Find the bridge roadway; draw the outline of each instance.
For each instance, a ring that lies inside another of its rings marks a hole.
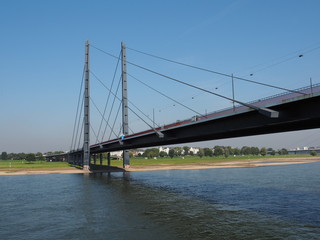
[[[277,95],[249,103],[255,106],[267,108],[279,112],[279,117],[271,118],[263,115],[257,111],[245,106],[238,106],[211,113],[205,116],[195,116],[189,119],[164,126],[160,128],[152,129],[125,136],[124,140],[116,139],[89,146],[92,154],[106,152],[138,148],[176,144],[200,141],[221,139],[246,136],[273,133],[316,128],[320,128],[320,83],[311,87],[298,89],[299,93],[286,93]],[[163,135],[162,137],[158,136],[160,131]]]

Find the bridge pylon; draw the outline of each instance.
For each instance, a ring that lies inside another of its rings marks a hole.
[[[126,60],[126,48],[124,43],[122,41],[121,46],[121,51],[122,71],[122,124],[123,132],[122,139],[123,141],[128,134],[129,134],[128,119],[128,102],[127,83],[127,79]],[[130,167],[130,163],[129,150],[123,150],[123,168],[128,168]]]
[[[89,80],[90,75],[89,54],[89,49],[90,45],[89,41],[86,41],[85,56],[85,82],[84,103],[84,134],[83,155],[83,170],[89,170],[90,164],[90,78]]]

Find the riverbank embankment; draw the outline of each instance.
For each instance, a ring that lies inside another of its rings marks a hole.
[[[0,175],[20,175],[43,174],[69,174],[80,173],[85,174],[99,172],[103,172],[126,171],[130,172],[139,171],[150,171],[173,170],[202,169],[219,168],[259,167],[268,166],[298,164],[304,164],[309,163],[320,162],[320,157],[299,157],[297,158],[269,158],[253,159],[231,160],[213,162],[186,163],[176,164],[164,164],[142,165],[133,165],[129,168],[125,169],[119,168],[114,168],[102,170],[90,171],[85,171],[81,169],[69,167],[71,168],[22,168],[24,169],[16,168],[12,168],[0,169]]]

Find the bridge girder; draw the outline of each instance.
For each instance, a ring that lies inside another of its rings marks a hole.
[[[176,144],[201,141],[222,139],[246,136],[292,131],[316,128],[320,128],[320,111],[318,111],[320,100],[320,96],[317,96],[296,101],[288,102],[276,105],[268,108],[280,113],[278,118],[270,118],[265,116],[254,110],[214,119],[204,120],[161,131],[165,135],[161,138],[154,132],[141,136],[133,137],[125,139],[122,144],[118,141],[103,144],[99,146],[91,147],[92,153],[106,152],[138,148]]]

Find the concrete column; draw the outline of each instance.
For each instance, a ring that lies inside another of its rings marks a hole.
[[[111,156],[110,158],[110,153],[109,151],[107,156],[108,162],[108,166],[112,165],[111,164],[111,158],[110,160]]]

